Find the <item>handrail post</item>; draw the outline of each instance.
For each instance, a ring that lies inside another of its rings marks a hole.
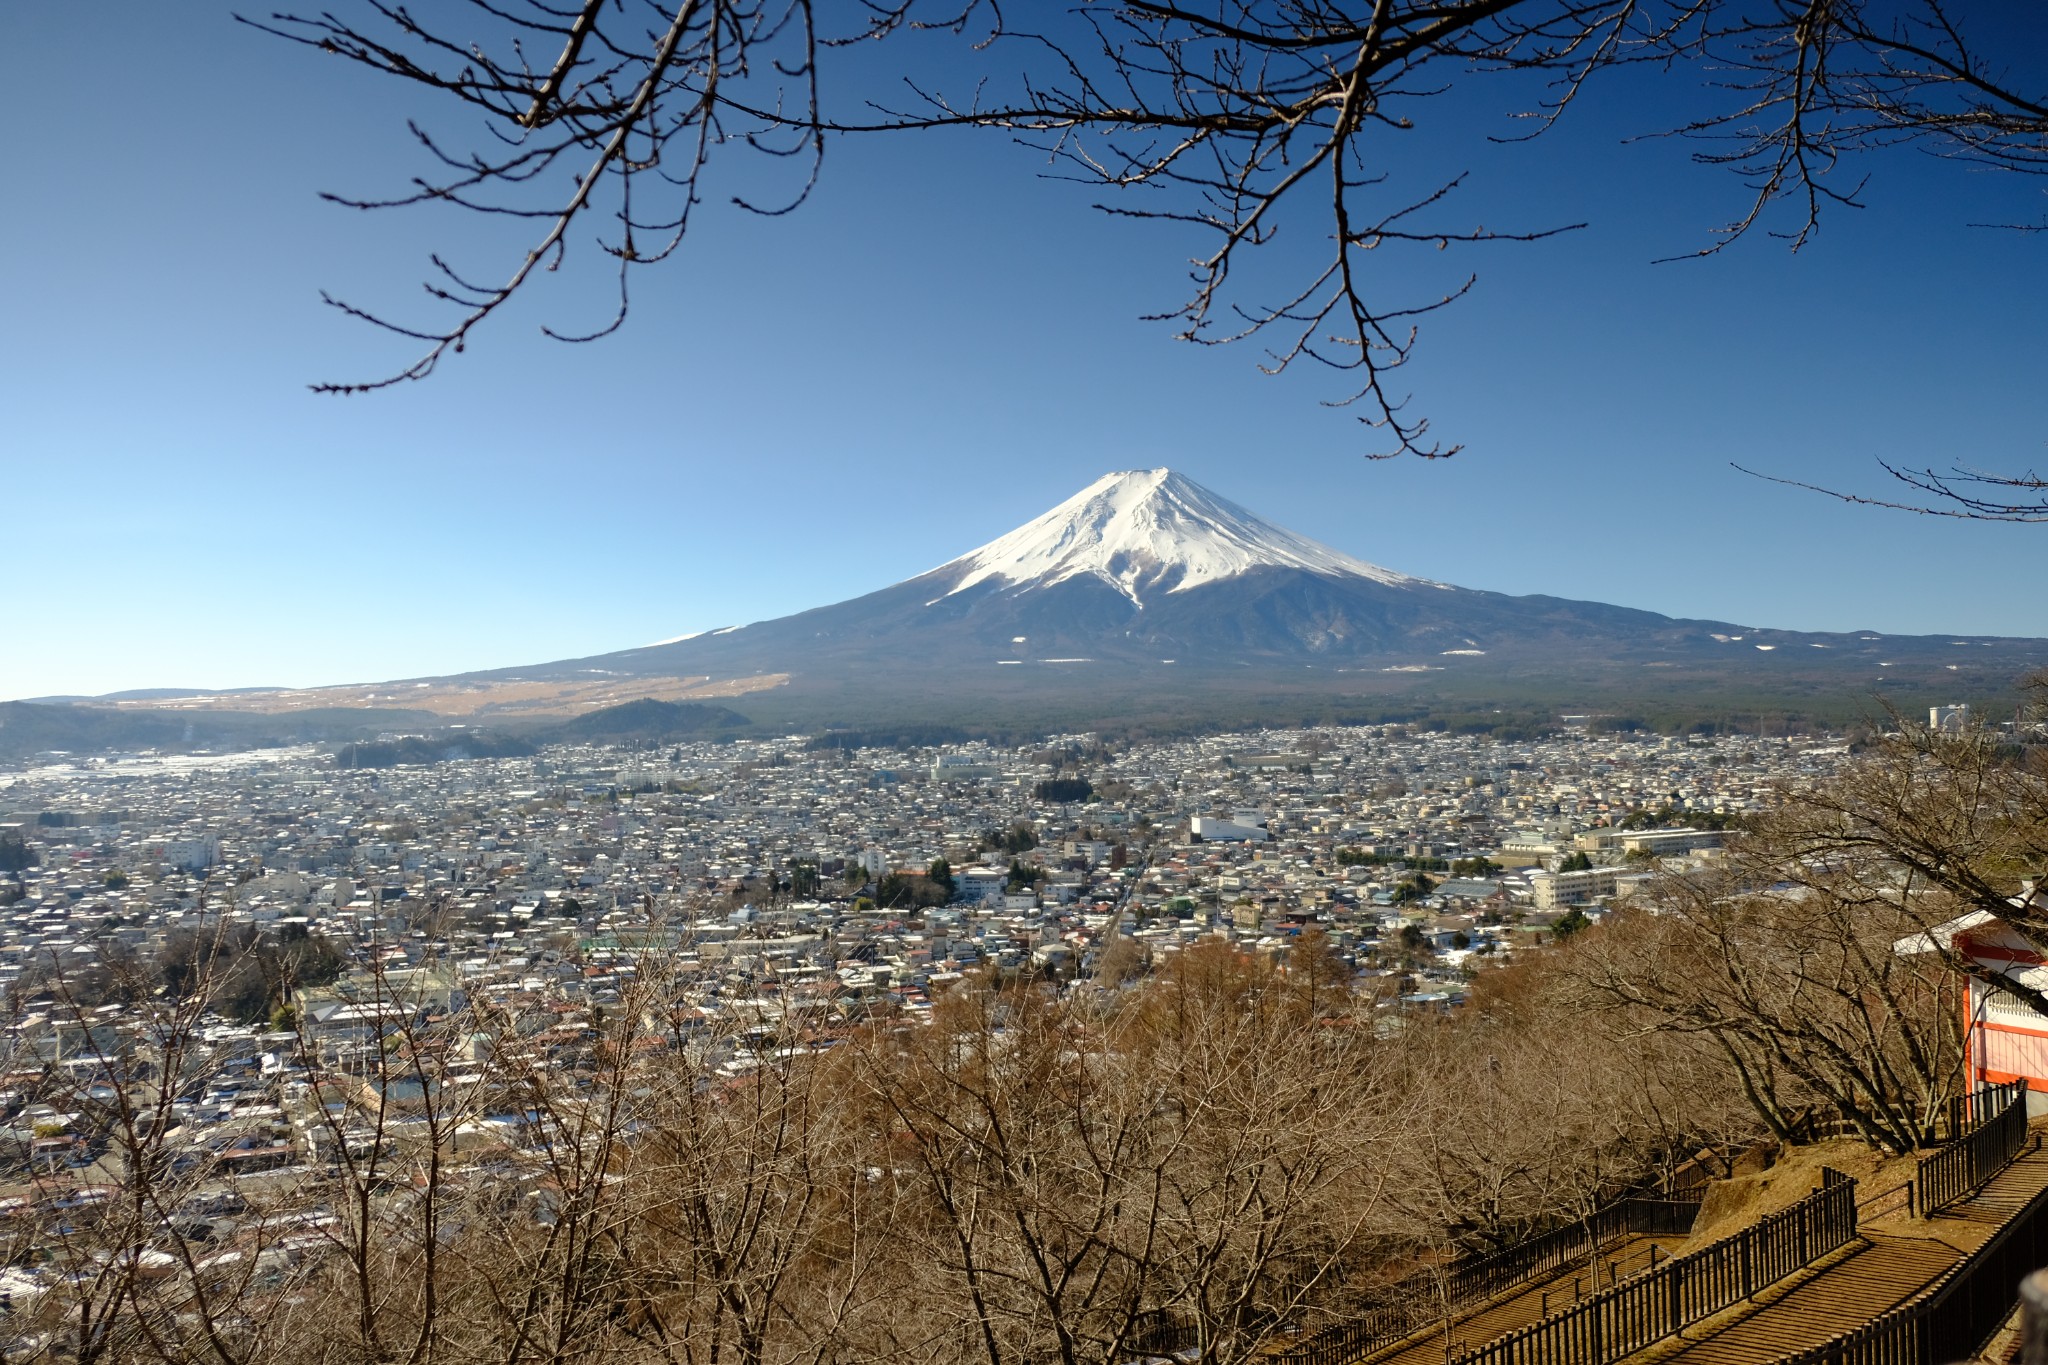
[[[1667,1274],[1664,1278],[1666,1286],[1667,1312],[1670,1335],[1676,1335],[1684,1327],[1682,1285],[1682,1276],[1675,1274]]]

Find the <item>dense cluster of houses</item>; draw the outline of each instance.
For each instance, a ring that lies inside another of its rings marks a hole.
[[[264,975],[208,1016],[167,1106],[171,1157],[201,1174],[191,1218],[232,1222],[234,1201],[269,1172],[316,1173],[369,1132],[400,1131],[425,1097],[386,1065],[394,1029],[486,1015],[517,1027],[459,1038],[436,1073],[487,1094],[509,1068],[587,1070],[599,1013],[618,1009],[650,962],[675,975],[699,1038],[723,1015],[843,1027],[881,1011],[915,1018],[968,972],[1027,973],[1066,989],[1112,989],[1207,936],[1283,961],[1301,934],[1316,929],[1382,1001],[1392,1028],[1407,1010],[1451,1007],[1476,968],[1540,946],[1628,894],[1653,867],[1715,858],[1726,817],[1763,807],[1775,786],[1827,774],[1845,753],[1840,742],[1732,737],[1684,739],[1575,730],[1529,743],[1384,726],[1103,745],[1090,735],[1058,736],[1024,748],[880,749],[754,738],[645,747],[553,746],[532,756],[353,771],[312,747],[214,755],[51,756],[0,775],[0,987],[10,1005],[0,1141],[0,1213],[103,1197],[126,1177],[92,1118],[93,1102],[148,1074],[137,1000],[189,988],[194,971],[268,953]],[[518,1144],[518,1107],[499,1093],[467,1125],[479,1140]],[[738,1074],[753,1061],[746,1029],[724,1030],[717,1064]]]

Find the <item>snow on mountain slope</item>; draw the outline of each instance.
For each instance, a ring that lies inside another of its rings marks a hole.
[[[958,573],[947,597],[986,581],[1044,587],[1087,574],[1102,579],[1142,608],[1147,591],[1179,592],[1265,567],[1282,567],[1344,577],[1362,577],[1387,585],[1440,586],[1359,560],[1275,525],[1167,468],[1111,473],[1063,503],[1012,532],[931,572],[929,579]]]

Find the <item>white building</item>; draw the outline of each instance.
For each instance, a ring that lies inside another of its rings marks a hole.
[[[1943,951],[1968,964],[1963,1046],[1971,1088],[2020,1080],[2027,1082],[2029,1115],[2048,1113],[2048,1016],[2000,983],[2010,981],[2037,992],[2048,988],[2048,971],[2040,949],[2003,919],[1979,908],[1922,933],[1899,939],[1893,948],[1901,957]],[[2033,882],[2023,882],[2020,894],[2010,900],[2017,912],[2038,914],[2043,904]]]
[[[1552,910],[1625,898],[1649,879],[1648,874],[1611,867],[1596,867],[1588,869],[1565,872],[1535,871],[1529,875],[1536,910]]]
[[[1662,856],[1699,850],[1719,849],[1725,844],[1725,835],[1721,831],[1686,828],[1682,829],[1637,831],[1624,834],[1619,843],[1626,852]]]
[[[1497,853],[1497,860],[1507,867],[1523,867],[1537,865],[1560,852],[1558,841],[1552,838],[1537,834],[1521,833],[1503,840]]]
[[[1268,831],[1257,825],[1209,817],[1197,816],[1190,819],[1190,837],[1196,841],[1227,842],[1263,842],[1270,838]]]
[[[189,839],[167,841],[164,847],[164,861],[172,867],[189,872],[204,872],[219,864],[220,856],[218,836],[208,834]]]
[[[1002,775],[1001,769],[994,764],[970,755],[941,755],[936,759],[931,770],[931,781],[940,782],[995,779]]]
[[[1007,869],[982,866],[969,868],[955,874],[957,892],[960,898],[969,902],[985,902],[1000,899],[1008,878]]]

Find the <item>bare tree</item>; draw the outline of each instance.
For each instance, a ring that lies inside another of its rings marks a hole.
[[[1956,1016],[1960,979],[1924,957],[1899,955],[1893,945],[1919,923],[1892,898],[1871,900],[1809,888],[1805,894],[1757,892],[1731,877],[1674,878],[1657,893],[1655,914],[1634,911],[1578,949],[1586,980],[1611,1002],[1630,1007],[1654,1029],[1701,1038],[1719,1048],[1760,1118],[1782,1139],[1794,1140],[1812,1114],[1844,1120],[1869,1144],[1898,1153],[1924,1144],[1964,1080]]]
[[[1093,1361],[1131,1356],[1162,1313],[1185,1325],[1205,1361],[1231,1365],[1336,1298],[1343,1278],[1381,1231],[1378,1162],[1399,1119],[1355,1028],[1318,1026],[1279,976],[1220,945],[1182,955],[1162,978],[1094,1006],[974,981],[950,991],[930,1028],[874,1035],[858,1052],[886,1186],[894,1192],[894,1244],[906,1250],[888,1353],[937,1362]]]
[[[1578,1214],[1737,1126],[1738,1071],[1696,1042],[1718,1028],[1786,1075],[1797,1100],[1860,1084],[1886,1113],[1917,1083],[1906,1037],[1941,1000],[1916,996],[1849,950],[1879,942],[1874,922],[1816,946],[1812,922],[1722,921],[1713,899],[1653,919],[1630,964],[1626,997],[1588,1019],[1583,970],[1559,971],[1621,933],[1603,932],[1483,988],[1473,1009],[1438,1020],[1399,1019],[1354,993],[1329,943],[1303,940],[1282,966],[1214,938],[1181,949],[1121,991],[1072,991],[972,974],[937,999],[928,1019],[878,1008],[856,1024],[827,996],[769,981],[725,995],[684,934],[651,931],[604,1003],[520,974],[465,978],[412,939],[408,957],[371,935],[334,993],[302,996],[296,1036],[272,1032],[259,1090],[295,1128],[282,1169],[243,1173],[191,1096],[221,1068],[210,1038],[248,1048],[250,1031],[220,1028],[211,976],[241,970],[233,954],[203,954],[189,990],[161,993],[116,953],[99,972],[72,962],[13,1002],[8,1073],[50,1104],[51,1148],[34,1201],[4,1224],[15,1303],[0,1322],[10,1358],[255,1365],[261,1361],[724,1365],[1092,1364],[1149,1355],[1167,1330],[1206,1365],[1237,1365],[1376,1303],[1404,1273]],[[1677,976],[1724,927],[1743,986],[1714,986],[1711,1019],[1676,1013]],[[1795,1054],[1735,1006],[1814,1035]],[[1827,1050],[1875,1055],[1864,1081]],[[121,997],[116,1011],[72,991],[72,980]]]
[[[2031,523],[2048,522],[2048,479],[2032,471],[2004,474],[1957,465],[1944,470],[1930,466],[1916,467],[1877,461],[1885,473],[1914,490],[1914,494],[1888,498],[1849,492],[1752,470],[1738,464],[1733,467],[1767,480],[1816,492],[1853,504],[1962,520]]]
[[[2023,723],[2011,738],[1981,723],[1961,732],[1942,730],[1895,714],[1872,754],[1835,780],[1792,792],[1759,826],[1757,847],[1767,852],[1773,872],[1790,883],[1860,903],[1890,905],[1922,929],[1971,910],[1988,915],[2048,951],[2048,904],[2020,894],[2026,885],[2048,885],[2048,755],[2031,726],[2048,694],[2048,677],[2036,676],[2024,684]],[[1929,940],[1930,950],[1952,970],[1968,966],[1945,940]],[[2048,1010],[2048,997],[2015,980],[2006,987],[2039,1010]]]
[[[1963,1081],[1958,995],[1971,964],[1940,926],[1974,911],[2034,942],[2048,942],[2040,906],[2017,893],[2048,859],[2048,792],[2038,758],[1981,728],[1957,735],[1900,721],[1874,753],[1838,777],[1790,792],[1735,842],[1723,864],[1662,877],[1622,919],[1574,948],[1575,969],[1597,998],[1632,1011],[1649,1027],[1706,1041],[1719,1050],[1758,1114],[1779,1137],[1792,1137],[1815,1112],[1847,1122],[1872,1145],[1903,1151],[1926,1141]],[[2015,980],[2011,992],[2040,1006],[2042,994]],[[1901,952],[1908,941],[1925,945],[1925,952]]]
[[[889,1221],[872,1206],[852,1069],[818,1043],[814,1022],[790,1011],[771,1017],[744,1010],[684,1040],[641,1074],[653,1084],[640,1132],[617,1171],[632,1186],[631,1337],[661,1359],[735,1365],[816,1365],[849,1345],[843,1324],[871,1302],[878,1233]]]
[[[1598,998],[1634,1012],[1648,1027],[1690,1036],[1718,1049],[1759,1116],[1783,1138],[1817,1112],[1845,1121],[1871,1144],[1902,1151],[1924,1141],[1965,1079],[1958,1027],[1963,980],[1981,969],[1949,927],[1971,921],[1999,926],[2038,948],[2048,949],[2048,908],[2034,891],[2048,872],[2048,758],[2039,742],[2039,716],[2048,678],[2025,683],[2026,700],[2010,735],[1982,723],[1957,732],[1890,715],[1890,727],[1855,764],[1831,779],[1785,789],[1773,809],[1752,821],[1720,865],[1662,877],[1644,897],[1650,914],[1633,912],[1574,949],[1574,970]],[[2048,1009],[2048,994],[2008,975],[1999,987],[2038,1009]]]
[[[1414,1220],[1418,1237],[1480,1252],[1502,1248],[1537,1231],[1584,1216],[1625,1192],[1651,1183],[1705,1143],[1752,1137],[1758,1130],[1723,1068],[1702,1067],[1685,1040],[1617,1020],[1590,1006],[1564,954],[1482,975],[1467,1009],[1452,1017],[1415,1020],[1404,1033],[1404,1062],[1425,1111],[1405,1149],[1394,1200]]]
[[[8,1359],[209,1361],[229,1365],[265,1358],[281,1341],[274,1325],[249,1311],[289,1276],[273,1242],[282,1234],[274,1215],[291,1207],[304,1184],[296,1172],[243,1178],[290,1149],[260,1113],[201,1142],[190,1136],[191,1088],[228,1061],[209,1040],[211,1004],[227,981],[249,968],[254,948],[244,940],[238,949],[210,952],[184,991],[162,991],[145,963],[103,941],[86,967],[53,964],[40,1010],[16,999],[8,1071],[17,1081],[34,1075],[33,1095],[58,1116],[60,1148],[31,1163],[37,1190],[15,1262],[37,1279],[33,1286],[15,1285]],[[209,930],[218,950],[230,939],[223,916]]]
[[[1201,237],[1186,301],[1159,316],[1197,344],[1264,338],[1271,372],[1305,360],[1344,372],[1363,421],[1385,432],[1384,454],[1452,455],[1390,383],[1414,348],[1416,320],[1467,292],[1472,276],[1413,294],[1414,262],[1386,259],[1406,249],[1544,238],[1578,224],[1485,225],[1454,210],[1463,172],[1450,167],[1404,192],[1389,171],[1391,146],[1428,121],[1440,95],[1470,89],[1541,133],[1602,70],[1645,62],[1703,72],[1716,111],[1672,132],[1703,140],[1696,160],[1732,168],[1747,184],[1746,203],[1703,254],[1763,224],[1779,200],[1795,206],[1786,237],[1803,244],[1828,204],[1855,204],[1859,185],[1837,175],[1851,155],[1913,143],[2012,172],[2042,172],[2048,107],[2040,70],[1994,62],[1993,16],[1943,0],[1229,0],[1197,7],[1168,0],[1098,0],[1023,24],[992,0],[866,0],[829,16],[810,0],[478,1],[432,18],[377,0],[347,9],[264,20],[258,26],[422,88],[482,117],[476,139],[412,130],[438,170],[395,197],[341,200],[362,209],[437,202],[533,223],[533,244],[487,279],[436,254],[427,293],[448,309],[444,322],[402,323],[340,299],[335,306],[425,345],[420,359],[384,379],[317,386],[346,393],[423,377],[585,235],[616,267],[616,304],[607,322],[559,338],[590,341],[624,321],[633,271],[679,249],[715,158],[742,150],[802,167],[778,198],[745,188],[731,197],[745,209],[778,215],[799,206],[815,182],[827,136],[966,126],[1004,130],[1046,150],[1065,173],[1104,189],[1106,212],[1190,228]],[[910,83],[891,94],[827,89],[834,51],[857,42],[908,43],[938,31],[967,91]],[[1302,276],[1272,288],[1240,285],[1246,252],[1272,241],[1286,227],[1329,244]],[[2031,477],[1981,479],[1982,506],[1958,499],[1955,514],[2000,515],[1999,488],[2039,492]],[[1927,475],[1921,490],[1952,499],[1967,486]]]

